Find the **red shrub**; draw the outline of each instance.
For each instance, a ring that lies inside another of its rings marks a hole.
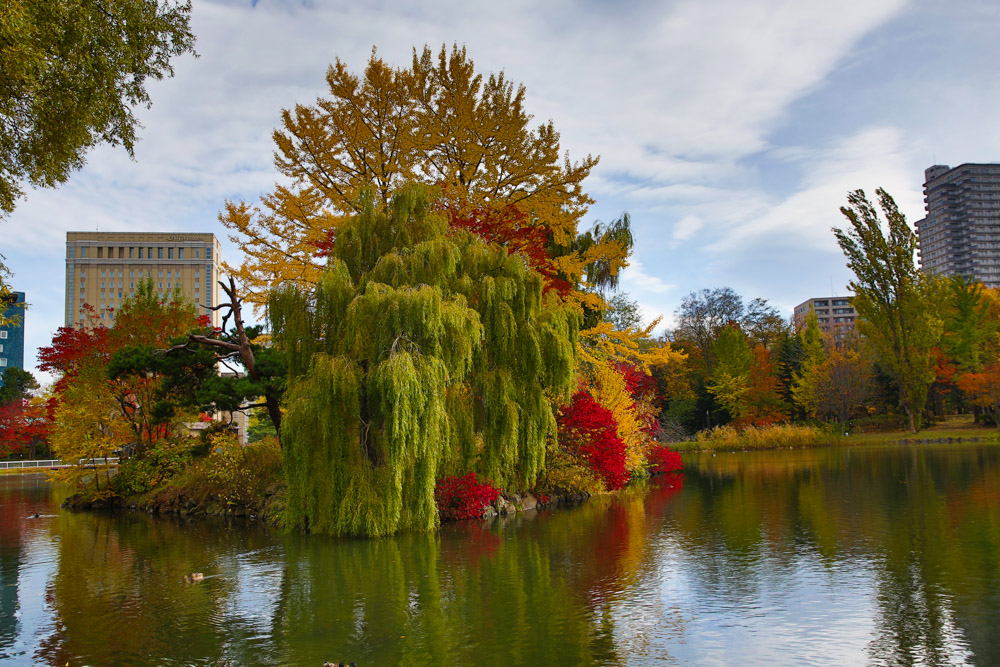
[[[611,411],[598,404],[588,393],[581,391],[574,396],[570,405],[563,409],[559,422],[559,435],[561,444],[576,452],[585,459],[591,470],[599,476],[609,490],[622,489],[628,481],[629,474],[625,466],[626,447],[624,442],[618,437],[616,421]]]
[[[485,482],[477,482],[475,472],[469,472],[465,476],[459,477],[455,476],[438,479],[435,491],[435,498],[441,518],[447,520],[456,520],[478,518],[482,516],[486,507],[500,496],[500,490]]]
[[[683,464],[679,453],[664,446],[659,446],[650,451],[649,460],[653,472],[662,473],[667,473],[682,470]]]

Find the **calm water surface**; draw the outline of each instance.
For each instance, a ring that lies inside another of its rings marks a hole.
[[[837,449],[688,456],[684,477],[656,480],[616,498],[596,498],[582,506],[501,522],[448,525],[437,534],[369,541],[286,535],[244,523],[163,520],[134,514],[114,517],[60,511],[64,491],[37,478],[0,476],[0,664],[72,665],[218,664],[223,665],[321,665],[324,660],[355,661],[360,665],[935,664],[1000,665],[1000,446],[943,446]],[[184,574],[204,572],[202,583],[186,584]]]

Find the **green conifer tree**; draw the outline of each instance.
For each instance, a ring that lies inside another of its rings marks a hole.
[[[827,357],[823,339],[823,334],[819,326],[818,319],[814,309],[810,308],[803,329],[798,335],[801,342],[802,356],[800,370],[794,374],[791,389],[791,394],[795,403],[809,416],[815,415],[819,402],[818,389],[821,369]]]

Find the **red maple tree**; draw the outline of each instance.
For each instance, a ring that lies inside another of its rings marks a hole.
[[[470,209],[466,203],[443,198],[440,205],[453,229],[465,229],[487,243],[504,247],[508,252],[522,255],[530,268],[542,275],[545,281],[545,291],[554,291],[561,297],[565,297],[572,289],[572,285],[560,276],[549,250],[549,233],[544,225],[532,221],[528,214],[515,205],[496,207],[482,206]]]
[[[570,451],[577,453],[585,460],[589,467],[604,483],[609,490],[622,489],[629,480],[629,474],[626,468],[626,446],[617,433],[617,424],[611,411],[597,403],[587,392],[581,391],[575,394],[570,404],[563,409],[558,421],[560,443]]]
[[[34,459],[40,446],[45,444],[52,428],[52,412],[54,408],[54,398],[44,403],[32,405],[26,398],[0,405],[0,458],[23,455],[30,459]]]

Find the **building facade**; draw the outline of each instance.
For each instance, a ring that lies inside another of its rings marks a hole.
[[[925,170],[924,196],[926,217],[916,223],[919,245],[920,267],[927,273],[946,276],[960,275],[983,283],[990,287],[1000,287],[1000,164],[964,164],[954,168],[944,165],[935,165]]]
[[[844,338],[855,330],[855,322],[857,314],[851,302],[851,297],[821,297],[807,300],[795,307],[793,313],[793,322],[796,329],[800,328],[804,323],[811,309],[815,311],[820,329],[824,332],[837,338]]]
[[[0,386],[3,381],[2,374],[8,366],[24,369],[24,352],[25,294],[21,292],[13,292],[0,303],[3,319],[16,318],[16,323],[0,326]]]
[[[210,309],[219,303],[220,295],[219,279],[221,264],[219,243],[212,233],[67,232],[65,322],[68,327],[80,328],[90,326],[91,317],[86,314],[85,304],[93,308],[97,323],[112,326],[115,312],[143,281],[152,281],[154,290],[163,298],[169,298],[178,287],[182,295],[198,306],[198,314],[209,314],[213,326],[221,326],[221,313]]]

